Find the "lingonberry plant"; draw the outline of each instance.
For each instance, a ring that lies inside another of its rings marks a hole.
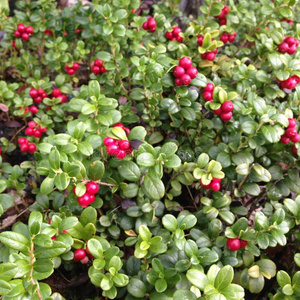
[[[299,174],[300,136],[299,130],[300,102],[299,2],[294,0],[228,1],[206,0],[200,8],[200,16],[194,19],[179,12],[179,1],[95,0],[85,5],[79,3],[63,10],[57,9],[54,0],[19,1],[14,16],[8,18],[5,10],[0,12],[0,204],[0,295],[3,300],[32,299],[94,299],[100,295],[104,299],[190,299],[228,300],[251,299],[300,299],[300,178]]]

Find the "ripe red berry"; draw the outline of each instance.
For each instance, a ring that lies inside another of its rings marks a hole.
[[[219,20],[219,24],[222,25],[226,25],[227,23],[227,22],[226,18],[220,18]]]
[[[43,133],[44,133],[49,129],[47,127],[43,127],[39,126],[38,130],[42,132]]]
[[[76,62],[74,62],[72,67],[75,71],[76,70],[80,69],[80,65]]]
[[[90,194],[86,193],[85,194],[77,198],[78,203],[81,207],[85,208],[91,203],[90,198]]]
[[[231,250],[232,251],[236,251],[240,249],[241,245],[240,240],[238,238],[234,238],[234,239],[229,238],[226,243],[227,249]]]
[[[187,74],[183,74],[180,78],[181,83],[186,86],[189,85],[191,81],[191,77]]]
[[[214,179],[211,181],[216,182],[220,183],[222,179],[218,178],[213,178]]]
[[[294,128],[287,128],[285,132],[285,134],[288,138],[292,139],[291,138],[296,136],[297,134],[297,130]]]
[[[70,75],[71,76],[75,74],[75,70],[71,68],[70,69],[69,68],[67,72],[69,76]]]
[[[34,32],[34,30],[32,26],[28,26],[28,28],[27,26],[25,30],[27,34],[32,35]]]
[[[44,89],[40,88],[37,90],[37,92],[39,96],[43,96],[44,92],[45,93]]]
[[[127,140],[123,140],[119,141],[119,148],[122,150],[127,150],[130,146],[130,142]]]
[[[36,138],[41,138],[42,134],[39,130],[35,130],[33,133],[33,136]]]
[[[183,37],[178,35],[176,38],[177,41],[181,43],[182,41],[183,43]]]
[[[103,65],[103,61],[99,59],[97,59],[94,61],[94,65],[98,67],[104,66]]]
[[[133,150],[133,147],[130,146],[126,151],[125,149],[126,155],[128,155],[132,154]]]
[[[212,93],[207,91],[203,93],[202,96],[205,101],[209,101],[212,100]]]
[[[232,115],[232,112],[224,113],[222,112],[220,115],[221,120],[225,121],[223,122],[227,122],[231,119]]]
[[[91,69],[94,74],[95,75],[101,74],[100,73],[100,67],[96,66],[93,66]]]
[[[125,126],[121,123],[116,123],[111,127],[119,127],[123,129],[124,130],[125,130]]]
[[[29,111],[33,114],[39,113],[37,112],[39,111],[38,108],[35,106],[31,106],[30,108],[29,106]]]
[[[233,43],[235,40],[236,35],[235,34],[232,34],[228,35],[228,41],[231,43]]]
[[[186,70],[186,74],[188,74],[191,78],[192,79],[196,78],[198,74],[198,72],[197,68],[193,67],[191,67]]]
[[[57,240],[57,239],[56,235],[55,235],[50,238],[55,241]]]
[[[292,118],[288,118],[289,123],[288,128],[292,128],[296,127],[297,123],[297,121],[296,120]]]
[[[228,34],[227,33],[223,33],[220,38],[220,39],[225,45],[228,41]]]
[[[29,123],[28,121],[28,125],[30,128],[34,128],[37,124],[33,121],[30,121]]]
[[[118,154],[119,150],[119,146],[115,144],[108,146],[106,149],[107,154],[112,156]]]
[[[149,29],[154,28],[155,28],[157,24],[154,18],[152,17],[149,18],[147,24],[148,22],[148,27]]]
[[[283,135],[281,137],[281,142],[285,144],[287,144],[291,141],[290,140],[287,136]]]
[[[205,59],[209,61],[214,61],[214,60],[216,56],[216,54],[212,52],[208,52],[210,53],[206,53],[206,58]]]
[[[190,58],[186,57],[182,57],[179,61],[179,66],[185,69],[187,69],[191,67],[192,66],[192,62]]]
[[[76,262],[78,262],[85,258],[86,257],[86,253],[84,249],[76,249],[74,252],[74,256],[73,260]]]
[[[91,194],[89,194],[89,199],[90,203],[89,204],[93,203],[95,200],[95,195]]]
[[[210,181],[210,183],[206,185],[202,183],[201,178],[199,181],[204,189],[210,189],[212,181],[211,183]]]
[[[173,36],[177,37],[179,34],[180,33],[183,31],[178,27],[177,26],[173,26],[173,32],[172,30]]]
[[[63,94],[62,95],[58,95],[60,96],[56,97],[61,99],[60,103],[63,103],[67,102],[67,96]]]
[[[247,241],[240,239],[240,248],[245,248],[247,246],[248,242],[249,241]]]
[[[20,151],[23,152],[27,152],[28,148],[28,144],[26,143],[24,143],[20,145]]]
[[[278,47],[278,51],[282,53],[286,53],[288,51],[289,47],[290,46],[286,43],[285,42],[281,43]]]
[[[295,136],[290,138],[293,143],[296,143],[300,142],[300,134],[296,134]]]
[[[175,85],[177,86],[181,86],[182,84],[181,80],[179,79],[181,78],[175,78]]]
[[[86,191],[87,193],[92,195],[96,194],[99,190],[99,187],[97,183],[93,182],[88,182],[90,183],[87,183],[86,187]]]
[[[287,37],[284,39],[284,42],[288,44],[290,46],[294,45],[295,43],[295,38],[291,36]]]
[[[26,41],[29,40],[30,37],[29,34],[28,35],[25,31],[23,34],[22,32],[21,38]]]
[[[228,101],[224,102],[221,106],[222,113],[223,112],[225,113],[232,112],[234,108],[232,101]]]
[[[100,69],[100,73],[102,73],[102,74],[107,72],[107,69],[103,66],[101,66]]]
[[[14,35],[16,38],[20,38],[21,37],[21,33],[17,30],[14,31]]]
[[[148,22],[147,21],[142,24],[142,28],[145,30],[148,30]]]
[[[119,150],[117,154],[116,155],[117,159],[121,160],[125,158],[126,156],[126,151],[124,150]]]
[[[26,27],[25,26],[25,25],[21,23],[17,25],[17,30],[21,33],[25,32]]]
[[[45,34],[50,36],[51,35],[53,34],[52,30],[46,29],[44,32]]]
[[[212,182],[211,182],[210,186],[213,191],[219,191],[221,186],[219,182],[214,181]]]
[[[61,89],[55,88],[52,92],[52,96],[54,97],[58,97],[59,96],[62,94],[60,90]]]
[[[287,53],[291,55],[295,53],[296,53],[297,49],[296,45],[293,45],[289,47],[287,51]]]
[[[200,46],[202,46],[203,41],[204,37],[201,35],[200,34],[197,38],[197,44]]]
[[[180,66],[176,66],[173,71],[173,75],[177,78],[181,78],[180,77],[185,74],[185,70],[184,68]]]
[[[212,111],[217,115],[220,115],[222,112],[221,107],[215,110]]]
[[[171,32],[167,32],[166,31],[165,36],[168,40],[171,40],[173,37],[173,33]]]
[[[19,144],[28,144],[28,140],[25,138],[19,138],[18,141]]]
[[[35,144],[28,144],[28,153],[32,154],[36,151],[36,147],[37,148]]]
[[[28,135],[32,135],[33,133],[33,128],[29,127],[28,126],[25,130],[25,134]]]
[[[115,139],[114,139],[110,137],[105,137],[103,142],[105,146],[115,145],[114,144],[116,143]]]
[[[206,86],[205,88],[204,86],[204,91],[207,92],[205,91],[209,92],[213,92],[214,88],[214,85],[212,83],[208,83]]]

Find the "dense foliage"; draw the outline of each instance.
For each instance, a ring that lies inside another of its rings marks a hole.
[[[178,1],[164,1],[150,6],[137,0],[94,0],[91,5],[79,5],[59,11],[52,0],[18,1],[14,17],[8,18],[5,11],[0,14],[0,30],[4,32],[0,45],[0,148],[0,211],[2,223],[0,238],[0,294],[3,300],[34,299],[65,299],[58,292],[52,292],[51,278],[86,274],[105,299],[173,299],[177,300],[210,299],[300,299],[300,180],[299,174],[300,136],[298,132],[300,113],[300,54],[298,50],[300,32],[298,0],[225,1],[206,0],[200,8],[202,15],[193,21],[178,11]],[[15,213],[13,222],[7,221]]]

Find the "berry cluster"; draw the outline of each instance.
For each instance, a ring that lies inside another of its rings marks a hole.
[[[214,177],[208,185],[204,185],[201,180],[201,179],[199,180],[204,189],[212,189],[214,191],[219,191],[221,187],[221,179],[215,178]]]
[[[89,251],[87,247],[86,246],[86,250],[85,250],[81,248],[74,251],[74,256],[73,260],[76,262],[80,262],[79,261],[83,264],[84,264],[88,263],[89,259],[93,259],[94,258]]]
[[[295,89],[297,85],[300,81],[300,77],[296,75],[293,76],[283,81],[280,81],[278,78],[277,81],[282,89],[287,89],[291,90]]]
[[[221,120],[225,122],[228,122],[232,117],[232,112],[234,108],[232,101],[227,101],[223,103],[219,109],[215,110],[214,111],[215,114],[220,116]]]
[[[38,104],[42,102],[44,98],[48,97],[47,96],[47,94],[44,89],[40,88],[36,90],[37,89],[32,88],[29,93],[29,94],[32,98],[34,103]]]
[[[226,243],[227,249],[231,250],[232,251],[236,251],[240,249],[241,248],[245,248],[247,246],[248,242],[244,240],[237,238],[229,238]]]
[[[32,136],[36,138],[41,138],[43,132],[44,134],[47,130],[47,127],[42,127],[37,124],[33,121],[29,121],[31,122],[28,122],[28,126],[25,130],[25,134],[29,136]]]
[[[213,97],[214,85],[212,83],[208,83],[204,88],[202,96],[205,101],[209,101],[213,103]]]
[[[285,22],[292,26],[293,26],[293,20],[289,20],[289,19],[284,18],[280,21],[283,22]]]
[[[61,99],[61,102],[59,103],[63,103],[67,102],[67,96],[60,91],[60,89],[56,88],[52,91],[52,98],[57,98]]]
[[[73,64],[70,68],[67,64],[64,69],[67,73],[69,75],[74,75],[76,70],[80,69],[80,65],[77,62],[73,62]]]
[[[214,51],[209,52],[201,54],[201,58],[205,60],[211,61],[215,61],[214,60],[218,51],[216,48]],[[201,45],[202,47],[203,41],[204,36],[203,35],[199,35],[197,38],[197,43],[200,47]]]
[[[83,195],[79,197],[77,197],[77,200],[80,206],[84,208],[88,207],[87,206],[95,201],[95,195],[98,191],[99,189],[99,185],[98,187],[97,183],[90,181],[92,182],[87,183],[86,188],[86,193]],[[73,191],[74,195],[76,195],[75,190],[76,187],[73,187]]]
[[[298,40],[291,36],[288,37],[286,37],[283,41],[278,47],[278,51],[282,53],[287,53],[291,55],[297,52],[297,48],[299,45],[299,40]]]
[[[172,41],[177,40],[175,41],[181,42],[183,41],[183,37],[179,35],[182,31],[181,28],[177,27],[178,26],[173,26],[172,29],[174,29],[170,32],[166,32],[165,36],[168,40]]]
[[[295,119],[292,118],[288,118],[289,124],[284,134],[284,135],[281,136],[281,142],[285,144],[289,143],[290,141],[294,143],[296,143],[300,142],[300,133],[299,135],[296,128],[297,122]]]
[[[19,137],[18,142],[20,145],[20,151],[22,152],[26,152],[30,154],[34,154],[34,153],[36,150],[36,145],[32,143],[28,143],[30,142],[25,138],[20,138]]]
[[[214,17],[217,19],[218,19],[220,25],[225,25],[227,24],[226,15],[230,12],[230,8],[229,7],[225,5],[222,10],[220,14],[220,15]]]
[[[97,59],[91,63],[91,69],[95,76],[96,75],[102,74],[107,72],[106,68],[103,65],[103,61],[99,59]]]
[[[150,32],[155,32],[157,24],[154,18],[152,17],[151,17],[145,22],[144,22],[142,26],[144,30],[146,30]]]
[[[221,36],[220,35],[220,39],[225,45],[227,42],[232,43],[235,41],[235,38],[237,34],[235,31],[233,34],[226,33],[228,32],[223,32]]]
[[[34,33],[34,30],[32,26],[27,26],[27,28],[24,24],[20,23],[17,26],[17,30],[14,31],[14,36],[18,38],[20,38],[26,41],[29,40],[30,36]]]
[[[191,80],[195,78],[198,74],[198,72],[197,68],[193,67],[191,59],[187,57],[182,57],[179,61],[179,66],[176,66],[173,71],[173,74],[175,78],[175,85],[179,86],[184,85],[186,86],[190,84]]]

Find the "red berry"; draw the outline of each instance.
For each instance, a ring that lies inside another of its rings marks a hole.
[[[288,89],[292,89],[291,90],[295,88],[296,87],[298,83],[296,79],[292,77],[284,81],[284,87]]]
[[[44,32],[45,34],[50,36],[51,35],[53,34],[52,30],[46,29]]]
[[[73,194],[77,196],[76,193],[76,186],[73,186],[72,190]]]
[[[185,69],[183,67],[177,66],[176,66],[173,71],[173,75],[177,78],[179,78],[183,75],[185,74]]]
[[[80,69],[80,65],[76,62],[74,62],[72,67],[75,71],[76,70]]]
[[[286,37],[284,40],[284,42],[288,44],[290,47],[294,45],[295,44],[295,40],[294,37],[290,36],[291,37]]]
[[[94,74],[95,75],[101,74],[100,73],[100,67],[96,66],[93,66],[91,69]]]
[[[33,114],[39,113],[38,112],[38,108],[35,106],[31,106],[30,108],[29,106],[29,111]]]
[[[223,122],[227,122],[231,119],[232,115],[232,112],[224,113],[222,112],[220,115],[221,120],[225,121]]]
[[[286,53],[288,50],[289,49],[289,45],[287,43],[283,42],[278,46],[278,51],[282,53]]]
[[[173,33],[172,31],[173,35],[173,36],[177,37],[179,34],[180,33],[183,31],[178,27],[176,26],[173,27]]]
[[[74,252],[74,256],[73,260],[76,262],[78,262],[85,258],[86,257],[86,253],[84,249],[76,249]]]
[[[221,107],[215,110],[212,111],[217,115],[220,115],[222,112]]]
[[[226,18],[220,18],[219,20],[219,24],[222,25],[226,25],[227,23],[227,22]]]
[[[201,58],[204,60],[206,60],[207,53],[203,53],[202,55],[201,53]]]
[[[30,37],[29,34],[25,33],[22,33],[21,38],[26,41],[29,40]]]
[[[21,33],[17,30],[14,31],[14,35],[16,38],[20,38],[21,37]]]
[[[207,91],[203,93],[202,96],[205,101],[209,101],[212,100],[212,93]]]
[[[249,241],[247,241],[240,239],[240,248],[245,248],[247,246],[248,242]]]
[[[28,144],[26,143],[24,143],[20,145],[20,151],[23,152],[27,152],[28,148]]]
[[[297,123],[297,121],[296,120],[292,118],[288,118],[289,123],[288,128],[292,128],[296,127]]]
[[[104,66],[103,65],[103,61],[99,59],[97,59],[94,61],[94,65],[98,67]]]
[[[122,150],[127,150],[130,146],[130,144],[128,140],[123,140],[119,141],[119,148]]]
[[[28,26],[28,28],[27,26],[25,30],[27,34],[32,35],[34,32],[34,30],[32,26]]]
[[[232,101],[228,101],[224,102],[221,106],[221,108],[222,112],[227,113],[232,112],[234,108]]]
[[[229,238],[226,243],[227,248],[232,251],[236,251],[240,249],[241,245],[240,240],[238,238],[234,238],[234,239]]]
[[[107,72],[107,69],[103,66],[101,66],[100,69],[100,73],[102,73],[102,74]]]
[[[63,103],[67,102],[67,96],[63,94],[62,95],[58,95],[60,96],[56,97],[61,99],[60,103]]]
[[[210,61],[214,61],[214,60],[216,56],[216,54],[212,52],[208,52],[210,53],[206,53],[206,60]]]
[[[288,138],[292,139],[291,138],[296,136],[297,134],[297,130],[294,128],[287,128],[285,132],[285,134]]]
[[[94,182],[89,182],[88,184],[87,182],[86,188],[86,192],[89,194],[93,195],[97,193],[99,189],[99,188],[98,184]]]
[[[43,95],[45,92],[45,90],[41,88],[40,87],[37,91],[37,92],[39,96],[43,96]]]
[[[19,144],[28,144],[28,140],[25,138],[19,138],[18,141]]]
[[[56,235],[55,235],[50,238],[55,241],[57,240],[57,239]]]
[[[149,30],[147,31],[151,32],[155,32],[156,28],[157,27],[149,27]]]
[[[296,53],[297,49],[296,45],[293,45],[289,47],[287,51],[287,53],[291,55],[295,53]]]
[[[222,179],[218,178],[213,178],[214,179],[211,181],[216,182],[220,183]]]
[[[203,40],[204,37],[201,35],[200,34],[197,38],[197,44],[200,46],[202,46]]]
[[[228,40],[231,44],[232,43],[235,41],[235,36],[233,33],[232,35],[228,35]]]
[[[33,102],[37,104],[41,103],[43,100],[44,99],[40,96],[36,96],[38,97],[33,98]]]
[[[176,38],[177,42],[181,42],[179,43],[183,42],[183,37],[178,35]]]
[[[225,45],[228,41],[228,34],[227,33],[223,33],[220,38],[220,39]]]
[[[181,78],[175,78],[175,85],[177,86],[181,86],[182,84],[181,80],[179,79]]]
[[[179,66],[185,69],[187,69],[191,67],[192,66],[192,62],[190,58],[186,57],[182,57],[179,61]]]
[[[281,142],[285,144],[287,144],[291,141],[290,140],[287,136],[283,135],[281,137]]]
[[[197,68],[193,67],[191,67],[186,70],[186,74],[188,74],[191,78],[192,79],[196,78],[198,74],[198,72]]]
[[[42,134],[39,130],[35,130],[33,133],[33,136],[36,138],[41,138]]]
[[[32,135],[33,133],[33,128],[29,127],[28,126],[25,130],[25,134],[28,135]]]
[[[119,127],[123,129],[124,130],[125,130],[125,126],[121,123],[116,123],[111,127]]]
[[[119,150],[117,154],[116,155],[117,159],[121,160],[125,158],[126,156],[126,151],[124,150]]]
[[[61,89],[55,88],[52,92],[52,96],[55,97],[57,97],[61,95],[63,93],[59,90]]]
[[[148,22],[147,21],[142,24],[142,28],[145,30],[148,30]]]
[[[34,128],[37,124],[33,121],[30,121],[29,123],[28,121],[28,125],[30,128]]]
[[[296,143],[300,142],[300,134],[298,134],[293,137],[291,137],[291,141],[294,143]]]
[[[152,17],[151,16],[148,20],[148,28],[150,29],[151,28],[155,28],[157,24],[154,18]]]
[[[75,74],[75,70],[71,68],[72,69],[68,69],[67,73],[69,73],[67,74],[71,76]]]
[[[66,230],[62,230],[62,233],[64,233],[68,234],[68,231]]]
[[[110,137],[105,137],[103,142],[105,146],[115,145],[114,144],[116,143],[115,139],[114,139]]]
[[[89,260],[88,256],[86,256],[81,260],[79,261],[83,264],[87,264]]]
[[[128,155],[132,154],[133,150],[133,147],[130,146],[126,151],[125,149],[126,154]]]
[[[180,78],[180,79],[182,83],[182,84],[186,86],[190,84],[191,80],[191,77],[187,74],[183,74]]]
[[[212,181],[211,183],[210,181],[210,183],[206,185],[202,183],[201,178],[199,181],[204,189],[210,189]]]
[[[49,129],[47,127],[43,127],[39,126],[38,130],[42,132],[43,133],[44,133]]]
[[[89,194],[89,199],[90,203],[89,204],[93,203],[95,200],[95,195],[91,194]]]
[[[21,23],[17,25],[17,30],[21,33],[25,32],[26,28],[24,24]]]
[[[37,148],[35,144],[28,144],[28,153],[32,154],[36,151],[36,147]]]
[[[204,91],[207,92],[213,92],[214,88],[214,85],[212,83],[208,83],[206,86],[205,88],[204,86]]]
[[[171,32],[167,32],[166,31],[165,36],[168,40],[171,40],[173,37],[173,33]]]
[[[230,12],[230,8],[229,7],[225,5],[222,10],[223,11],[225,12],[225,16],[226,15]]]
[[[213,181],[212,183],[211,181],[211,189],[214,191],[219,191],[221,186],[219,182],[217,182]]]
[[[90,194],[86,193],[85,194],[77,198],[78,203],[81,207],[85,208],[91,203],[90,200]]]
[[[108,146],[106,149],[107,154],[112,156],[118,154],[119,150],[119,146],[115,144]]]

